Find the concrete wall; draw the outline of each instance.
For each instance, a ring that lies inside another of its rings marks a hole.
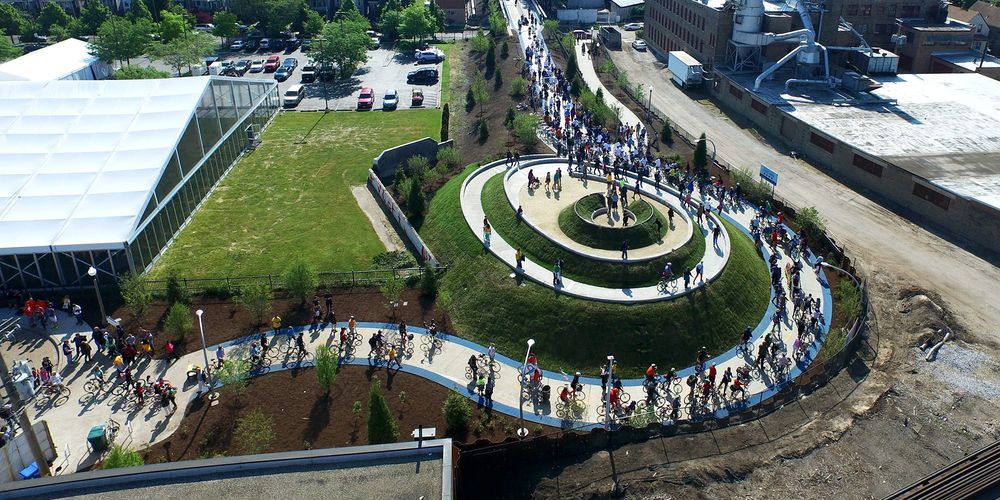
[[[0,484],[19,480],[19,472],[35,461],[32,454],[26,435],[22,432],[18,432],[18,434],[0,450]],[[32,425],[44,455],[48,461],[53,461],[58,455],[46,422],[41,420]],[[85,431],[81,431],[81,439],[85,439]],[[45,467],[46,463],[40,466]]]
[[[561,22],[587,24],[592,24],[597,22],[598,9],[559,9],[557,12],[557,19]]]
[[[369,171],[368,185],[380,205],[392,221],[395,227],[418,254],[423,262],[434,268],[438,267],[439,263],[430,250],[424,243],[416,230],[410,223],[408,219],[393,198],[391,194],[374,171]]]
[[[391,181],[400,167],[404,167],[408,159],[418,155],[423,156],[433,163],[439,148],[452,146],[453,140],[440,143],[430,138],[423,138],[385,150],[374,159],[372,169],[381,179]]]
[[[713,88],[713,94],[727,111],[737,113],[749,119],[767,133],[781,137],[789,147],[801,156],[836,173],[838,179],[854,189],[869,190],[887,199],[905,211],[930,221],[941,232],[953,235],[1000,254],[1000,211],[978,202],[957,196],[942,188],[933,185],[884,159],[875,157],[849,145],[840,142],[787,113],[754,97],[750,91],[719,74],[719,84]],[[943,208],[914,194],[914,184],[920,184],[949,198],[948,207]],[[814,134],[817,141],[829,147],[823,147],[814,143]]]

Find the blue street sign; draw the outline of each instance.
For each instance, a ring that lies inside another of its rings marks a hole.
[[[776,186],[778,182],[778,173],[761,164],[760,169],[759,175],[764,181]]]

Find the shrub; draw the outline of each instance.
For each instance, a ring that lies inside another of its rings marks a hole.
[[[376,379],[372,384],[370,391],[369,413],[367,425],[368,437],[369,444],[375,444],[394,443],[398,441],[398,431],[396,423],[382,394],[379,381]]]
[[[437,274],[436,271],[428,266],[423,268],[420,284],[420,290],[421,296],[428,299],[432,299],[436,297],[438,292]]]
[[[373,269],[397,269],[417,267],[417,263],[415,259],[409,252],[396,250],[398,251],[389,251],[378,254],[372,259]]]
[[[509,56],[509,48],[508,43],[506,40],[501,44],[500,57],[503,59],[507,59]]]
[[[853,282],[845,280],[839,282],[836,286],[833,291],[834,302],[848,319],[848,321],[859,316],[861,312],[861,299],[860,292]]]
[[[421,155],[413,155],[407,161],[407,171],[410,176],[415,177],[423,177],[430,166],[428,159]]]
[[[479,142],[484,143],[488,140],[489,134],[488,125],[486,119],[480,119],[479,136]]]
[[[450,435],[454,435],[466,429],[469,420],[471,416],[471,408],[468,400],[456,391],[453,388],[449,393],[442,407],[442,413],[447,425],[447,431]]]
[[[471,86],[467,92],[465,100],[466,100],[466,105],[465,107],[467,112],[471,112],[474,108],[476,104],[475,94]]]
[[[516,115],[515,111],[513,106],[508,106],[504,122],[505,127],[509,129],[513,128],[514,123]]]
[[[572,97],[579,97],[586,86],[581,77],[578,75],[572,79],[570,90]]]
[[[167,271],[166,286],[166,297],[168,304],[174,304],[179,302],[183,303],[187,303],[188,299],[188,293],[186,288],[181,285],[179,277],[175,269],[170,269]]]
[[[190,311],[186,305],[182,303],[175,303],[169,309],[166,317],[164,321],[164,326],[167,331],[172,334],[173,338],[183,339],[188,331],[193,328],[193,321]]]
[[[243,454],[259,454],[266,450],[275,439],[273,418],[267,416],[259,409],[253,409],[244,416],[237,419],[233,437],[238,447]]]
[[[235,299],[237,303],[244,307],[254,320],[254,327],[258,326],[263,323],[266,315],[270,309],[271,290],[269,285],[262,282],[251,282],[241,287],[240,292]]]
[[[205,298],[211,298],[221,300],[228,300],[237,294],[238,290],[232,285],[228,283],[223,283],[216,285],[206,286],[200,295]]]
[[[523,97],[525,93],[527,86],[527,81],[522,77],[518,76],[513,79],[511,83],[511,95],[518,98]]]
[[[502,87],[503,85],[502,72],[497,71],[495,74],[494,89],[495,91],[499,91]]]
[[[697,170],[705,169],[708,163],[707,150],[707,141],[705,133],[702,133],[696,143],[693,155],[692,161]]]
[[[316,351],[315,360],[315,371],[319,385],[328,393],[336,379],[338,361],[338,354],[330,348],[326,346],[319,346]]]
[[[487,75],[492,75],[496,68],[496,53],[495,44],[490,40],[488,47],[485,57],[485,71]]]
[[[449,104],[445,103],[443,107],[442,116],[440,136],[441,136],[441,142],[448,141],[449,135],[450,115]]]
[[[471,39],[471,45],[472,51],[481,54],[485,54],[489,49],[491,42],[485,35],[481,29],[480,29],[475,36]]]
[[[627,76],[623,71],[617,75],[616,80],[617,85],[623,90],[627,90],[630,86],[630,82]]]
[[[145,464],[141,455],[136,451],[125,448],[120,445],[114,445],[111,449],[103,465],[103,469],[111,469],[140,466]]]
[[[744,196],[754,204],[761,205],[769,198],[770,192],[770,188],[758,181],[749,169],[741,168],[731,170],[730,175],[733,182],[738,183]]]
[[[311,264],[298,256],[286,270],[283,275],[283,280],[285,288],[294,296],[299,297],[304,305],[308,296],[314,293],[318,285],[318,275],[315,269]]]
[[[672,130],[670,124],[669,119],[666,119],[662,129],[661,136],[661,141],[665,144],[669,145],[673,143]]]
[[[578,63],[575,51],[570,53],[567,62],[565,76],[567,79],[572,80],[579,74],[579,70]]]
[[[436,156],[437,165],[444,165],[447,167],[452,167],[458,165],[461,159],[457,150],[453,147],[446,147],[438,149]]]
[[[815,207],[810,206],[798,210],[795,216],[795,221],[801,228],[805,230],[810,237],[817,238],[822,235],[825,229],[825,221],[818,211]]]
[[[423,193],[423,176],[414,176],[411,180],[410,187],[407,196],[407,209],[410,217],[419,217],[423,215],[426,205]]]
[[[152,300],[152,294],[148,288],[148,282],[146,276],[142,274],[132,273],[125,273],[119,277],[119,287],[122,298],[126,306],[137,322],[141,323],[142,320],[145,316],[146,309]]]
[[[380,285],[380,290],[389,303],[394,307],[399,301],[405,284],[403,279],[394,272]]]
[[[514,119],[513,128],[514,134],[518,141],[527,145],[533,144],[537,139],[538,118],[534,115],[526,113],[518,113]]]
[[[234,403],[238,403],[241,396],[245,393],[250,375],[250,367],[249,363],[246,359],[234,358],[225,360],[222,368],[217,370],[215,376],[218,382],[222,384],[221,390],[234,398]]]

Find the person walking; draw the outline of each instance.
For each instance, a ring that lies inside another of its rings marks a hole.
[[[622,260],[628,260],[628,240],[626,239],[622,241],[621,246],[621,256]]]
[[[78,304],[74,303],[72,306],[72,313],[76,319],[77,322],[76,325],[83,325],[84,323],[82,319],[82,307]]]
[[[718,246],[718,241],[721,234],[721,224],[715,224],[715,225],[712,231],[713,237],[713,244],[714,246]]]
[[[216,353],[217,367],[218,369],[222,369],[224,365],[224,359],[225,353],[224,349],[222,345],[217,348]]]
[[[516,268],[518,270],[523,270],[523,266],[524,256],[523,251],[519,248],[515,252]]]
[[[704,283],[704,265],[703,260],[696,265],[695,271],[695,280],[699,280]]]
[[[304,331],[299,331],[296,338],[296,343],[298,351],[299,356],[301,357],[307,354],[306,347],[304,343]]]
[[[275,335],[279,334],[281,327],[282,323],[282,319],[279,315],[274,315],[271,320],[271,324],[273,331]]]
[[[483,230],[484,238],[484,242],[486,246],[490,246],[490,240],[492,232],[492,229],[488,221],[484,221],[484,226]]]

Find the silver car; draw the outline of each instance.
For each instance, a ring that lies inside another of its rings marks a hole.
[[[385,92],[383,99],[383,110],[395,110],[398,105],[398,92],[394,89],[390,89]]]

